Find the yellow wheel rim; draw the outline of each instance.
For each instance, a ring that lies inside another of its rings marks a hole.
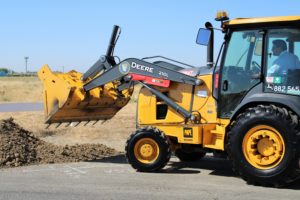
[[[270,169],[276,167],[282,160],[284,156],[285,152],[285,146],[284,141],[280,133],[275,129],[269,126],[265,125],[260,125],[250,129],[246,134],[243,140],[242,146],[243,148],[243,153],[248,162],[254,167],[260,169]]]
[[[156,161],[159,155],[159,147],[157,143],[157,142],[150,138],[143,138],[139,140],[138,140],[134,147],[134,154],[138,161],[145,164],[154,163],[152,162]]]

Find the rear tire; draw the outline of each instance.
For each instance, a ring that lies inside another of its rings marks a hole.
[[[205,156],[206,152],[189,152],[185,151],[182,149],[178,149],[175,151],[175,155],[181,160],[179,161],[188,162],[195,162],[200,160]]]
[[[126,143],[125,150],[125,154],[128,162],[132,167],[138,171],[146,172],[150,172],[157,171],[161,169],[166,166],[170,159],[171,155],[170,145],[167,138],[164,133],[156,128],[152,127],[145,127],[135,131],[129,138]]]
[[[249,184],[257,184],[267,186],[281,187],[298,179],[300,175],[298,170],[299,144],[299,136],[298,117],[289,112],[285,108],[281,108],[274,106],[268,106],[260,105],[256,107],[247,109],[244,113],[240,114],[232,125],[228,135],[228,140],[227,147],[228,153],[233,165],[233,170],[239,174]]]

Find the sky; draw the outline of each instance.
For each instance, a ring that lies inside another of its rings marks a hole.
[[[24,57],[28,56],[28,71],[36,71],[45,64],[49,65],[52,70],[75,70],[84,72],[102,56],[106,51],[113,25],[119,25],[122,31],[115,50],[115,55],[123,60],[127,58],[141,58],[151,56],[160,55],[184,62],[196,66],[206,65],[206,47],[195,44],[198,28],[204,27],[205,21],[210,21],[216,28],[220,28],[220,23],[214,20],[217,12],[223,10],[227,11],[230,19],[242,17],[256,17],[300,15],[300,0],[253,0],[249,1],[239,0],[123,0],[20,0],[0,0],[0,68],[7,68],[19,72],[25,72],[25,61]],[[221,33],[215,33],[215,53],[219,50],[222,39]]]

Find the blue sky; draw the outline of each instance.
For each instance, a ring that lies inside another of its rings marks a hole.
[[[218,10],[226,10],[230,18],[245,17],[253,17],[295,15],[300,15],[300,0],[253,0],[249,1],[237,0],[172,0],[125,0],[114,0],[108,1],[84,0],[28,0],[24,1],[10,0],[0,0],[0,23],[1,27],[0,38],[0,67],[7,67],[20,72],[25,70],[24,56],[29,56],[28,67],[30,71],[36,71],[44,64],[48,63],[53,70],[61,70],[63,65],[66,71],[73,69],[83,72],[91,66],[101,55],[105,54],[113,25],[117,24],[121,26],[122,32],[114,53],[122,59],[130,57],[139,58],[156,55],[162,55],[198,66],[205,64],[206,56],[206,48],[195,44],[195,39],[199,28],[204,26],[205,21],[211,21],[215,27],[219,27],[220,23],[213,21]],[[216,51],[219,47],[221,42],[221,34],[216,34]]]

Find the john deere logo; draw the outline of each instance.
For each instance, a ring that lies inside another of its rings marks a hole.
[[[119,65],[119,69],[120,73],[124,74],[128,74],[128,73],[130,70],[130,64],[129,63],[125,61],[125,62],[120,63]]]

